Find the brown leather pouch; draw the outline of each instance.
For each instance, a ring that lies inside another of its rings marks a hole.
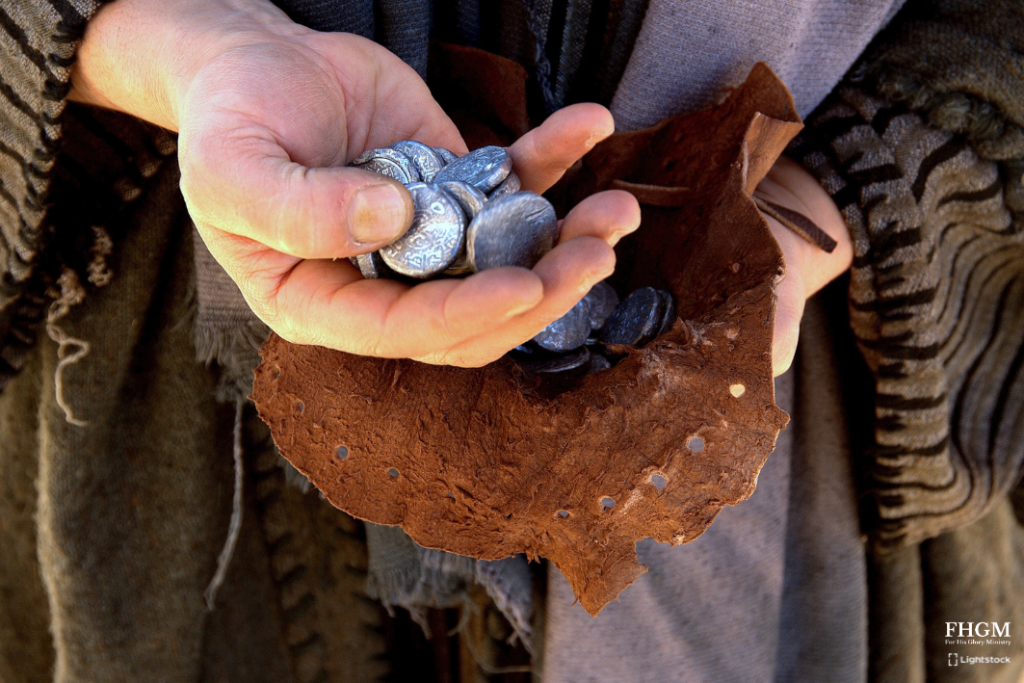
[[[619,348],[626,356],[612,369],[578,378],[533,377],[507,358],[477,370],[354,356],[322,348],[293,345],[275,337],[265,345],[253,396],[281,451],[336,506],[357,517],[381,524],[399,524],[421,545],[489,560],[520,553],[549,558],[562,571],[589,612],[595,614],[646,569],[636,561],[635,542],[647,536],[676,545],[697,538],[725,504],[735,504],[753,493],[758,474],[788,418],[774,403],[771,352],[776,283],[785,269],[782,254],[749,195],[801,125],[787,90],[765,65],[757,65],[745,83],[715,108],[669,119],[648,130],[616,135],[599,145],[549,193],[560,215],[587,195],[613,187],[631,191],[642,204],[643,226],[617,246],[618,266],[613,282],[622,294],[647,285],[671,290],[679,301],[676,326],[643,349]],[[433,69],[446,75],[434,94],[466,135],[468,145],[509,144],[532,126],[525,71],[514,63],[472,49],[442,46],[435,51]]]

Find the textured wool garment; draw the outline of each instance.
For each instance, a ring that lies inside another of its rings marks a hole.
[[[916,112],[843,88],[838,99],[821,114],[818,129],[833,131],[829,154],[803,154],[804,164],[816,172],[843,211],[854,240],[855,257],[851,283],[851,323],[864,354],[876,375],[876,425],[869,484],[877,509],[878,521],[870,526],[878,545],[920,540],[978,519],[1018,482],[1024,455],[1021,436],[1022,392],[1020,333],[1024,312],[1021,213],[1011,211],[1003,189],[1013,187],[995,161],[982,159],[961,137],[925,125]]]
[[[1024,456],[1021,417],[1024,413],[1024,379],[1020,331],[1024,317],[1024,284],[1020,276],[1024,259],[1024,11],[1017,1],[947,0],[911,3],[854,72],[853,87],[840,88],[808,130],[809,149],[818,148],[821,155],[803,156],[843,211],[856,248],[850,300],[852,328],[876,376],[876,421],[869,484],[878,520],[866,520],[877,545],[887,546],[930,537],[980,518],[1019,482]]]
[[[713,0],[651,0],[631,57],[611,106],[619,132],[648,127],[664,118],[711,105],[721,99],[728,88],[740,85],[755,62],[765,61],[792,90],[799,114],[806,117],[830,92],[876,34],[887,24],[904,0],[859,0],[848,2],[809,0],[776,0],[772,2],[720,2]]]

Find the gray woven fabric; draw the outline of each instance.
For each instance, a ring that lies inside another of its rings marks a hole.
[[[196,314],[193,329],[197,360],[206,365],[216,362],[221,370],[217,397],[223,401],[233,402],[245,399],[252,392],[253,370],[259,363],[258,349],[269,336],[270,329],[251,312],[238,287],[214,258],[194,227],[192,231],[195,264]]]
[[[427,608],[474,607],[469,591],[473,583],[482,586],[511,625],[516,636],[529,651],[533,652],[533,631],[531,620],[533,610],[532,579],[525,556],[515,556],[495,561],[482,561],[437,550],[423,548],[415,543],[400,527],[366,524],[367,549],[369,558],[367,594],[380,600],[389,610],[398,605],[409,611],[414,621],[429,633],[425,612]]]
[[[711,105],[721,99],[728,88],[739,86],[755,62],[765,61],[791,89],[800,115],[806,116],[826,97],[876,34],[902,5],[903,0],[857,0],[853,1],[785,0],[751,3],[720,2],[716,0],[651,0],[631,57],[611,105],[618,131],[628,131],[651,126],[664,118]]]
[[[346,0],[342,2],[324,2],[320,0],[278,0],[274,3],[286,12],[293,21],[321,31],[354,33],[371,40],[374,36],[374,0]]]
[[[419,73],[421,77],[426,78],[429,37],[434,3],[430,0],[387,0],[379,3],[378,7],[381,33],[380,41]]]

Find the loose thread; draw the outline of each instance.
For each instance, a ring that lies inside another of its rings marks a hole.
[[[494,666],[484,662],[477,652],[468,633],[463,630],[462,635],[467,647],[477,666],[486,674],[490,676],[517,673],[531,673],[537,679],[541,678],[541,675],[535,671],[532,665],[504,666],[500,667]]]
[[[71,337],[61,328],[51,323],[46,326],[48,335],[58,346],[57,355],[59,360],[54,373],[55,391],[55,401],[64,413],[66,422],[76,426],[88,426],[88,421],[76,418],[71,407],[64,398],[63,377],[63,372],[65,368],[78,362],[90,352],[91,348],[89,343],[83,340]],[[77,350],[67,356],[66,352],[70,346],[78,346]]]
[[[56,323],[68,314],[71,308],[84,300],[85,293],[74,271],[66,267],[58,278],[59,294],[49,307],[47,314],[46,330],[48,335],[58,346],[57,354],[58,362],[54,375],[55,389],[55,400],[64,413],[66,422],[76,426],[86,426],[88,422],[75,417],[71,407],[64,398],[63,373],[65,368],[82,360],[91,350],[90,344],[86,341],[70,336]],[[79,347],[69,355],[68,347]]]
[[[90,251],[92,258],[87,265],[88,281],[98,287],[104,287],[111,281],[113,274],[107,263],[107,257],[113,252],[113,242],[106,230],[101,226],[92,226],[95,238]]]
[[[234,470],[235,474],[232,513],[229,525],[228,536],[218,558],[218,565],[214,576],[204,592],[204,596],[209,611],[213,612],[217,594],[224,581],[235,547],[241,527],[243,512],[242,498],[243,490],[243,460],[242,437],[242,422],[244,399],[238,399],[236,403],[236,409],[233,438]]]

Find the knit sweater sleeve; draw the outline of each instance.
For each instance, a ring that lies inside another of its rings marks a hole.
[[[790,152],[820,179],[842,212],[852,235],[855,251],[849,291],[850,324],[875,380],[874,448],[865,455],[867,493],[875,514],[867,525],[877,546],[919,541],[976,520],[1019,481],[1024,456],[1024,206],[1024,10],[1011,1],[943,0],[910,5],[811,119]]]

